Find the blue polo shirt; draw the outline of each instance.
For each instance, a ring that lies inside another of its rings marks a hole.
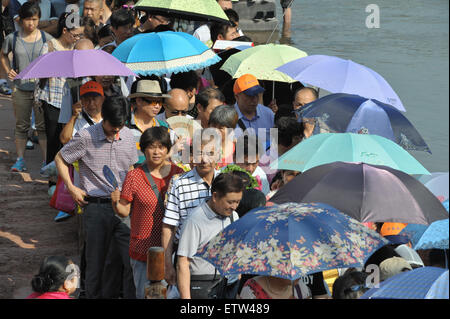
[[[250,120],[245,117],[241,112],[236,102],[234,106],[236,111],[238,115],[238,119],[242,119],[242,121],[245,125],[247,129],[253,128],[258,137],[258,129],[262,128],[266,129],[266,150],[270,145],[270,128],[274,128],[274,114],[272,110],[264,105],[258,104],[256,110],[256,115]],[[235,129],[235,137],[237,138],[243,134],[242,129],[237,125]]]

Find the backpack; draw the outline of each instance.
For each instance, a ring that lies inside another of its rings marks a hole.
[[[20,31],[15,31],[13,35],[13,44],[12,48],[13,56],[12,65],[12,69],[16,71],[17,73],[16,62],[16,58],[15,51],[17,40],[18,32]],[[46,33],[41,30],[40,29],[41,35],[41,39],[42,37],[43,44],[47,42],[47,40],[45,34]]]

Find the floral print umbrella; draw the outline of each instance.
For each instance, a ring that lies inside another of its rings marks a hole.
[[[209,241],[206,245],[199,249],[197,256],[201,257],[213,264],[222,275],[237,274],[242,273],[246,274],[267,275],[293,280],[303,275],[336,268],[351,267],[358,267],[363,265],[368,257],[377,250],[389,242],[375,232],[349,216],[328,205],[320,203],[286,203],[253,210],[237,221],[231,224]]]

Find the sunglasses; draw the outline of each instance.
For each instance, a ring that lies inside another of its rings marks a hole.
[[[175,111],[171,111],[169,112],[173,115],[185,115],[189,112],[187,111],[181,111],[173,110]]]
[[[148,99],[150,98],[141,97],[142,100],[146,103],[152,106],[162,105],[162,100]]]

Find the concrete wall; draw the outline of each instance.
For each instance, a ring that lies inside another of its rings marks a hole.
[[[275,0],[241,0],[238,2],[233,2],[233,8],[238,14],[240,19],[239,23],[239,27],[244,31],[271,31],[277,26],[276,11],[276,5]]]

